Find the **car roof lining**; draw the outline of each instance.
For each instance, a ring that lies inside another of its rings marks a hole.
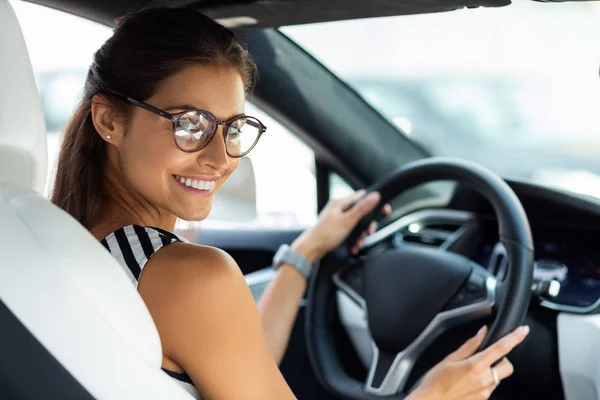
[[[263,28],[352,19],[449,11],[463,8],[488,7],[499,7],[509,5],[511,0],[337,0],[167,0],[27,0],[27,1],[59,10],[86,18],[113,27],[117,18],[125,13],[137,11],[146,7],[160,6],[188,8],[198,10],[231,27],[251,26],[259,28]]]

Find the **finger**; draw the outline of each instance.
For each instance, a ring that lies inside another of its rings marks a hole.
[[[363,242],[361,241],[354,246],[353,247],[351,253],[353,255],[355,255],[359,253],[363,246]]]
[[[506,355],[526,338],[529,332],[529,326],[522,326],[519,327],[509,334],[505,336],[488,348],[475,356],[475,362],[490,365],[492,364]]]
[[[367,235],[370,235],[376,232],[378,227],[378,225],[376,221],[371,221],[371,223],[370,223],[367,231]]]
[[[364,240],[359,238],[352,246],[351,249],[356,251],[357,252],[361,249],[364,243]]]
[[[382,213],[383,215],[387,215],[391,214],[392,210],[392,208],[390,204],[385,204],[382,209]]]
[[[345,197],[338,200],[340,206],[343,211],[348,211],[353,208],[355,204],[360,198],[364,196],[366,192],[363,188],[350,195],[346,197]]]
[[[467,398],[488,399],[491,395],[497,388],[501,381],[509,377],[515,371],[511,362],[505,357],[499,364],[494,367],[484,369],[483,374],[482,380],[484,383],[484,388],[475,392],[474,397],[470,396]],[[498,383],[497,384],[494,375],[494,370],[498,379]]]
[[[378,204],[381,198],[380,194],[377,192],[371,192],[356,202],[355,204],[348,212],[356,222],[374,209]]]
[[[364,238],[366,237],[366,233],[364,231],[358,238],[352,246],[350,250],[350,251],[352,255],[356,255],[360,250],[362,247],[364,243]]]
[[[358,250],[362,249],[364,245],[364,240],[366,239],[362,238],[357,241],[356,246]]]
[[[363,232],[357,239],[355,242],[353,247],[363,248],[362,247],[362,246],[364,243],[364,239],[366,238],[367,234],[366,232]]]
[[[456,361],[460,361],[465,359],[473,355],[477,351],[484,339],[487,333],[487,327],[483,326],[477,333],[476,335],[468,340],[458,349],[446,357],[447,360]]]
[[[499,380],[501,381],[507,378],[513,374],[514,372],[514,367],[510,361],[506,358],[504,358],[499,364],[494,367],[498,376]]]
[[[365,239],[361,238],[356,241],[356,243],[352,246],[351,250],[351,254],[353,255],[356,255],[362,248],[364,244],[364,240]]]
[[[486,367],[479,371],[475,377],[474,375],[476,385],[472,388],[473,390],[460,399],[467,400],[479,400],[488,399],[496,389],[503,378],[501,377],[501,373],[505,374],[509,372],[507,368],[507,363],[512,367],[511,363],[505,358],[503,362],[494,367]],[[494,375],[494,370],[498,380],[497,384]],[[499,368],[502,363],[502,369]]]

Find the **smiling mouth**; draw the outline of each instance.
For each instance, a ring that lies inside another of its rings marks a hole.
[[[174,178],[180,183],[191,189],[196,189],[194,190],[205,192],[209,192],[214,189],[216,185],[216,181],[214,180],[207,181],[188,178],[181,176],[174,175]]]

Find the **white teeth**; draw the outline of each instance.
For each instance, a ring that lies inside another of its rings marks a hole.
[[[208,181],[194,180],[190,178],[186,178],[175,175],[175,177],[178,181],[187,186],[198,190],[213,190],[216,185],[216,181]]]

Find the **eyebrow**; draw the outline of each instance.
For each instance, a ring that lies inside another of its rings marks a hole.
[[[189,110],[202,109],[206,110],[204,108],[200,108],[192,105],[186,104],[184,104],[182,105],[173,106],[169,107],[163,109],[166,111],[177,110]]]
[[[205,108],[199,108],[195,106],[187,104],[182,104],[184,105],[173,106],[161,109],[168,112],[170,112],[176,110],[196,110],[198,109],[208,111],[212,113],[213,112]],[[236,114],[227,119],[221,121],[225,121],[225,122],[233,120],[235,118],[241,117],[243,116],[247,116],[244,111],[244,113]]]

